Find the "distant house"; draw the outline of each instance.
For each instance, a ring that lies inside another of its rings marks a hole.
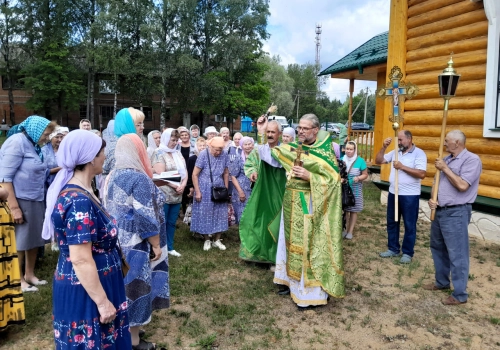
[[[456,70],[461,76],[456,96],[450,100],[447,130],[461,129],[467,137],[467,148],[480,156],[483,164],[483,171],[480,179],[479,196],[473,208],[481,212],[497,215],[491,216],[475,212],[470,232],[486,239],[500,241],[500,132],[500,0],[391,0],[390,32],[377,35],[354,51],[320,73],[335,78],[350,79],[352,88],[355,79],[376,81],[378,86],[384,86],[388,79],[387,75],[393,66],[399,66],[404,74],[404,80],[418,85],[420,92],[417,97],[399,104],[404,116],[403,127],[413,132],[415,144],[426,152],[428,159],[427,176],[423,181],[423,196],[429,193],[435,172],[434,161],[438,152],[443,109],[443,99],[439,97],[437,77],[446,66],[452,52]],[[377,99],[374,132],[374,147],[377,151],[386,137],[393,137],[392,123],[388,119],[392,108],[390,102]],[[389,165],[382,165],[380,173],[379,187],[386,188],[390,170]],[[427,209],[424,203],[421,207],[424,215]]]

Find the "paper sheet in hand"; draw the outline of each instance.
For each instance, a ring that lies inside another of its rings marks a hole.
[[[166,171],[168,172],[163,172],[160,174],[153,174],[153,181],[156,180],[160,180],[167,181],[173,184],[178,185],[180,184],[181,178],[180,174],[176,171]]]

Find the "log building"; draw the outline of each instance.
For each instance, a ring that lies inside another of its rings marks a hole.
[[[427,175],[422,182],[423,197],[429,194],[435,172],[434,162],[438,153],[444,101],[439,95],[438,76],[446,67],[452,51],[455,69],[461,76],[456,95],[450,101],[446,130],[461,129],[467,137],[466,148],[479,155],[483,165],[478,196],[474,208],[473,220],[480,221],[482,217],[487,217],[482,228],[477,229],[484,239],[500,241],[500,77],[499,73],[500,57],[500,0],[391,0],[389,32],[378,35],[354,51],[357,55],[350,54],[326,69],[321,74],[329,74],[333,78],[350,79],[352,91],[355,79],[377,81],[378,86],[384,86],[388,80],[387,75],[393,66],[399,66],[403,72],[405,81],[416,84],[420,90],[418,96],[399,104],[404,117],[403,128],[413,132],[415,144],[426,152],[428,158]],[[391,102],[377,99],[374,132],[374,153],[378,151],[386,137],[394,137],[394,131],[388,117],[392,112]],[[386,188],[391,165],[383,165],[380,169],[379,187]],[[387,38],[385,58],[379,54],[384,52],[383,38]],[[487,216],[482,216],[479,212],[494,214]],[[426,204],[422,203],[421,207],[424,212]],[[347,60],[347,64],[338,64]]]

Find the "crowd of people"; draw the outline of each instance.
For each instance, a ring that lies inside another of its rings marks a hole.
[[[318,117],[308,113],[301,118],[296,132],[262,116],[257,120],[258,140],[237,133],[231,138],[229,128],[206,127],[202,136],[198,125],[150,131],[144,138],[144,114],[135,108],[123,108],[102,133],[92,130],[90,120],[81,120],[79,129],[72,131],[42,117],[32,116],[14,128],[0,150],[0,194],[2,229],[17,244],[17,252],[3,257],[10,266],[10,280],[14,282],[6,291],[21,302],[11,304],[13,317],[0,327],[23,321],[22,293],[35,292],[48,283],[35,275],[35,263],[45,244],[51,241],[59,256],[52,283],[54,340],[57,349],[77,348],[156,349],[155,345],[145,340],[143,327],[151,321],[153,311],[170,307],[169,256],[179,258],[182,254],[175,249],[176,224],[181,214],[195,236],[202,237],[204,252],[214,248],[225,251],[221,236],[233,224],[238,223],[241,243],[238,257],[246,261],[270,264],[279,295],[290,295],[300,311],[326,304],[329,297],[345,297],[342,240],[353,240],[358,213],[363,210],[363,182],[368,176],[367,164],[358,154],[356,141],[346,141],[343,154],[327,132],[320,130]],[[467,302],[468,239],[466,226],[477,191],[481,164],[479,158],[465,149],[465,135],[456,130],[448,133],[445,144],[451,156],[435,161],[445,180],[440,183],[438,201],[429,201],[429,206],[438,213],[431,230],[431,249],[436,269],[436,282],[423,287],[429,290],[450,288],[450,278],[456,290],[442,303],[455,306]],[[377,164],[392,163],[387,214],[388,249],[380,257],[397,257],[402,252],[400,263],[410,263],[414,253],[421,179],[426,176],[426,154],[413,144],[411,132],[404,130],[398,134],[398,161],[394,161],[394,151],[384,154],[393,139],[386,139],[376,157]],[[404,221],[405,231],[402,247],[399,242],[399,219],[394,217],[394,172],[399,176],[399,211]],[[350,185],[355,204],[343,205],[342,183]]]

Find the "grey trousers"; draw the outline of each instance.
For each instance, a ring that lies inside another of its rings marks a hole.
[[[461,206],[437,210],[435,218],[431,225],[430,246],[435,268],[435,282],[437,287],[442,288],[448,288],[450,285],[450,272],[451,274],[451,279],[454,289],[452,296],[460,302],[466,301],[468,297],[467,290],[466,292],[469,272],[469,242],[468,227],[471,217],[471,204]]]

